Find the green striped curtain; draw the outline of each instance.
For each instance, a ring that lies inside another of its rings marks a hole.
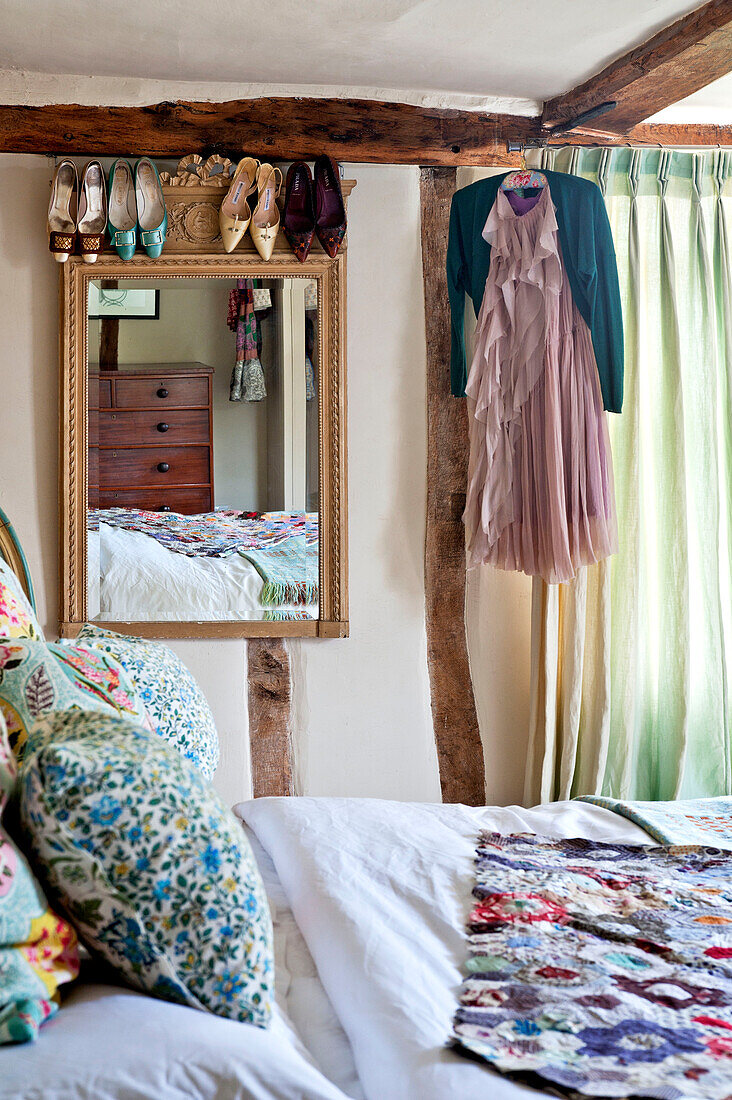
[[[576,174],[598,183],[605,197],[616,247],[624,312],[626,361],[624,413],[610,418],[621,551],[568,586],[534,585],[532,751],[527,772],[526,801],[534,802],[594,793],[634,799],[665,799],[732,794],[732,383],[732,152],[721,150],[698,153],[653,149],[560,149],[533,154],[532,166]]]

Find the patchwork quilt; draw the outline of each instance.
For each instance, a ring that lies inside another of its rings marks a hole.
[[[657,848],[484,832],[477,845],[475,899],[468,926],[470,954],[452,1036],[456,1049],[536,1086],[574,1096],[643,1097],[673,1100],[694,1097],[718,1100],[732,1096],[732,854],[703,846]]]
[[[713,798],[691,799],[675,801],[626,801],[597,796],[586,796],[578,799],[600,806],[627,818],[640,826],[661,844],[697,844],[732,849],[732,798],[722,796]]]

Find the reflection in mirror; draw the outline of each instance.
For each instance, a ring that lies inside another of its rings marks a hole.
[[[304,620],[318,618],[318,525],[319,499],[317,282],[302,278],[242,279],[187,277],[91,281],[88,302],[88,618],[99,621]]]

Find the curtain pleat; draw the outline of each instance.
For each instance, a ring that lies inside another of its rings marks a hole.
[[[732,652],[732,284],[729,220],[732,156],[726,152],[691,154],[665,150],[542,149],[533,166],[575,173],[598,183],[605,197],[616,246],[625,324],[625,397],[623,415],[610,417],[620,540],[619,554],[582,572],[571,585],[553,586],[534,580],[532,619],[532,712],[525,792],[527,804],[597,792],[623,798],[667,799],[731,793],[729,677]]]
[[[643,692],[639,637],[640,593],[645,563],[641,551],[640,528],[641,501],[640,482],[640,386],[642,291],[641,268],[641,237],[638,195],[642,164],[641,150],[633,149],[627,171],[627,223],[622,202],[610,202],[605,190],[620,269],[626,276],[621,282],[625,345],[623,432],[612,440],[620,550],[612,563],[613,583],[611,590],[608,628],[611,638],[606,668],[611,681],[611,713],[615,718],[614,736],[610,731],[610,714],[607,719],[606,771],[592,791],[602,790],[604,784],[628,797],[636,769],[638,752],[637,717]]]

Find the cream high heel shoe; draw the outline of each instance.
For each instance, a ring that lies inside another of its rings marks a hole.
[[[85,263],[95,263],[103,247],[103,241],[107,220],[107,199],[105,179],[102,167],[98,159],[87,162],[81,176],[78,218],[78,234],[79,250]]]
[[[249,226],[252,215],[246,198],[255,190],[259,161],[246,156],[238,163],[232,182],[219,210],[219,224],[224,250],[230,254],[237,246]]]
[[[280,226],[280,213],[276,201],[282,185],[282,173],[280,169],[267,164],[261,164],[257,174],[258,202],[250,222],[250,234],[257,250],[263,260],[269,261],[273,252]]]
[[[73,161],[65,159],[58,164],[54,174],[48,212],[47,226],[49,241],[49,249],[58,263],[66,262],[74,250],[76,242],[77,224],[77,191],[78,183],[77,170]]]

